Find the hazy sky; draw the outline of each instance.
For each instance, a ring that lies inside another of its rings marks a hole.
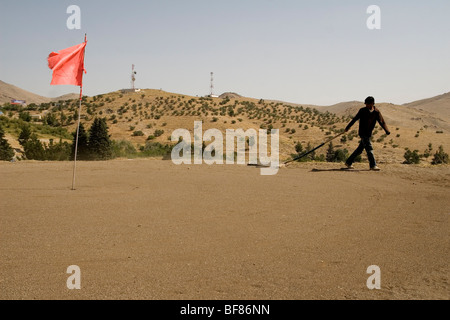
[[[136,86],[140,88],[154,88],[177,93],[202,96],[209,93],[210,71],[215,72],[215,94],[232,91],[248,97],[280,100],[298,103],[328,105],[344,101],[361,100],[371,94],[380,102],[404,103],[441,94],[450,91],[450,0],[417,1],[413,0],[308,0],[271,0],[177,0],[152,1],[136,0],[119,1],[103,0],[79,1],[50,1],[0,0],[0,79],[40,95],[53,97],[80,90],[73,86],[50,86],[51,73],[46,60],[49,53],[83,42],[84,33],[88,34],[85,65],[88,73],[84,78],[84,94],[93,95],[130,87],[131,64],[136,64],[137,75]],[[66,12],[68,5],[78,5],[81,10],[81,30],[69,30],[65,24],[69,16]],[[371,4],[381,7],[381,30],[368,30],[366,23],[370,15],[366,11]]]

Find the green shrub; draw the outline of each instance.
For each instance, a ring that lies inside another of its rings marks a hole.
[[[58,161],[67,161],[70,159],[71,151],[71,144],[70,144],[66,142],[62,142],[62,139],[60,139],[59,143],[55,144],[51,138],[48,146],[44,144],[45,154],[45,159],[43,160]]]
[[[163,133],[164,135],[164,130],[155,130],[154,135],[156,137],[158,137],[162,135]]]
[[[348,150],[346,149],[340,149],[334,150],[334,148],[332,142],[330,142],[325,158],[327,162],[344,162],[348,157]]]
[[[25,157],[29,160],[45,160],[45,150],[43,145],[41,141],[40,141],[35,133],[33,133],[28,140],[24,143],[24,147]]]
[[[158,142],[153,142],[147,141],[145,145],[141,150],[141,152],[140,156],[153,157],[162,156],[166,156],[166,155],[171,153],[172,149],[172,146],[168,145],[169,144],[164,145]]]
[[[405,161],[402,163],[407,164],[419,164],[420,162],[420,155],[418,154],[418,150],[416,150],[412,151],[407,148],[405,153],[404,155]]]
[[[435,154],[433,159],[432,162],[433,165],[442,164],[448,164],[449,162],[449,155],[443,151],[443,146],[441,145],[438,150]]]
[[[433,147],[431,142],[430,144],[429,142],[428,147],[424,152],[423,157],[428,158],[432,155],[432,153]]]
[[[111,148],[112,150],[112,157],[115,158],[133,158],[137,156],[137,151],[133,145],[130,141],[123,140],[119,140],[119,141],[114,140],[113,139]]]
[[[22,121],[30,122],[32,120],[31,116],[29,112],[20,112],[19,115],[19,119],[24,120]]]
[[[144,136],[144,133],[143,132],[139,130],[140,131],[134,131],[132,135],[133,136]]]

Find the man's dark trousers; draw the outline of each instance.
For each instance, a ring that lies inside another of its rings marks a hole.
[[[346,162],[349,166],[350,165],[354,162],[355,158],[362,153],[364,149],[366,150],[368,158],[370,164],[370,168],[376,167],[376,163],[373,152],[373,148],[371,142],[370,137],[365,136],[361,136],[361,141],[358,147],[353,153],[347,160]]]

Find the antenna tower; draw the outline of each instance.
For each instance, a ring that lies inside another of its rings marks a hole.
[[[214,86],[213,82],[214,78],[213,79],[214,74],[215,73],[211,72],[211,76],[210,89],[210,95],[212,98],[213,94]]]
[[[131,81],[132,90],[135,91],[135,82],[136,78],[135,75],[137,74],[135,70],[135,66],[136,65],[132,64],[132,68]]]

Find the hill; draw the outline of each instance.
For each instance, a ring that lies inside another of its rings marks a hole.
[[[218,97],[224,99],[228,98],[231,99],[241,98],[242,96],[236,93],[232,92],[226,92],[222,94]]]
[[[74,93],[70,93],[58,97],[52,98],[50,98],[50,100],[55,102],[63,100],[72,100],[79,99],[79,94]]]
[[[403,105],[408,107],[420,110],[434,113],[438,117],[444,116],[450,119],[450,92],[443,94],[438,96],[409,103]]]
[[[51,101],[51,99],[29,92],[13,85],[7,83],[0,80],[0,104],[7,103],[14,99],[17,100],[24,100],[28,103],[37,103],[35,104],[45,103]]]
[[[303,149],[317,145],[343,130],[352,117],[364,103],[355,101],[345,102],[326,107],[305,105],[258,99],[227,95],[223,98],[196,97],[150,89],[145,89],[138,92],[125,93],[117,91],[92,97],[83,97],[82,106],[82,121],[87,129],[96,117],[106,117],[111,138],[118,141],[123,140],[129,142],[138,150],[151,143],[171,144],[170,137],[173,131],[180,128],[187,129],[193,134],[194,121],[203,121],[203,131],[215,128],[225,133],[227,129],[280,129],[280,159],[287,160],[296,152],[296,143],[301,143]],[[391,129],[392,135],[387,138],[379,127],[374,132],[374,146],[380,163],[403,162],[404,148],[417,149],[421,154],[430,143],[436,148],[442,144],[445,150],[450,149],[449,121],[445,117],[440,118],[434,113],[406,106],[402,106],[385,103],[377,104]],[[37,123],[46,122],[46,118],[52,117],[51,125],[70,132],[75,131],[79,98],[46,102],[31,110],[26,109],[3,108],[4,113],[13,119],[18,119],[20,111],[29,111]],[[344,140],[335,140],[335,147],[347,149],[350,153],[358,143],[357,124]],[[17,125],[6,128],[9,139],[16,139],[20,129]],[[48,135],[40,135],[41,140],[53,138]],[[322,148],[316,153],[324,155],[326,148]]]
[[[37,104],[46,103],[54,101],[73,99],[77,99],[79,95],[75,94],[68,94],[58,97],[52,98],[44,97],[22,89],[18,87],[0,80],[0,104],[8,103],[12,100],[25,100],[29,104],[33,103]]]
[[[382,113],[387,122],[393,124],[391,125],[406,127],[419,130],[422,128],[429,128],[433,130],[441,130],[450,131],[450,115],[447,115],[443,112],[438,114],[425,109],[422,107],[412,107],[405,105],[397,105],[389,103],[377,103],[376,106]],[[360,108],[364,107],[364,102],[352,101],[350,102],[344,102],[329,106],[322,107],[318,106],[317,109],[323,112],[330,112],[340,116],[347,116],[354,117]],[[441,107],[434,103],[435,110],[444,109],[441,104]],[[420,103],[417,103],[416,106],[424,106]]]

